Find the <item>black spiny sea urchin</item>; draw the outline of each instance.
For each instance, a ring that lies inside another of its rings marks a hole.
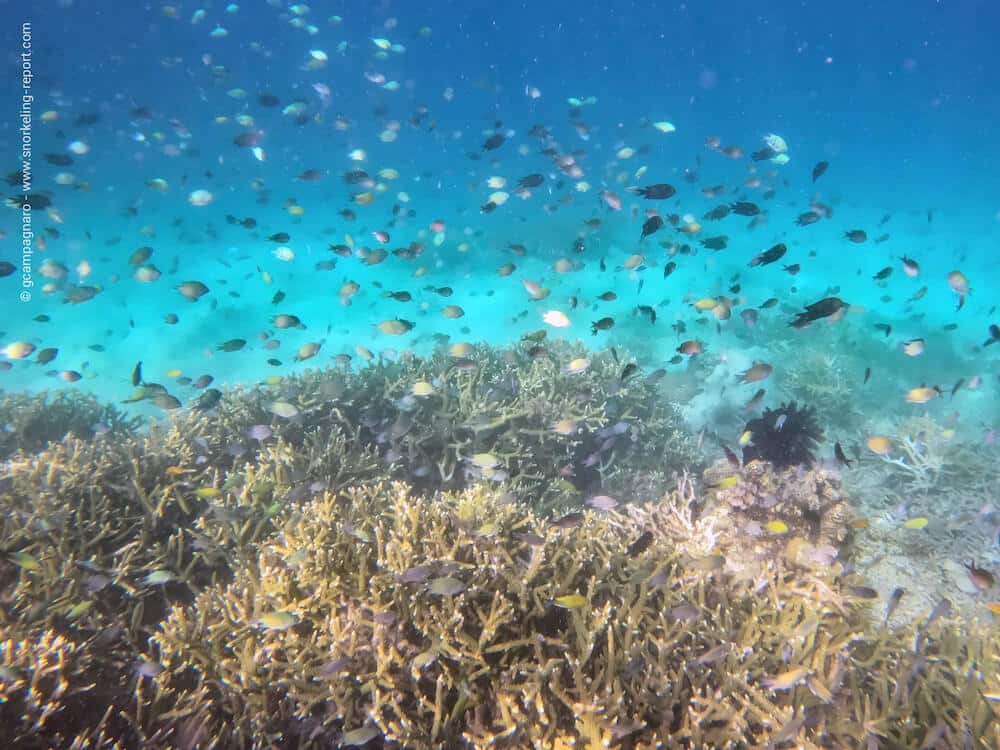
[[[823,431],[816,420],[815,410],[807,406],[800,407],[794,402],[784,403],[776,409],[766,408],[761,416],[748,422],[745,429],[751,432],[750,442],[743,448],[743,461],[747,462],[756,459],[769,461],[777,468],[794,466],[811,465],[815,459],[814,453],[823,437]]]

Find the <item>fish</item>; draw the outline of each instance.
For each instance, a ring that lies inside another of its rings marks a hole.
[[[664,226],[664,221],[662,217],[657,214],[650,217],[643,223],[642,227],[640,240],[644,239],[656,232]]]
[[[842,448],[839,442],[835,442],[834,447],[834,454],[836,459],[839,464],[849,467],[853,464],[848,459],[844,453]]]
[[[591,323],[591,327],[592,335],[596,335],[600,331],[604,331],[609,330],[614,327],[615,323],[614,319],[610,317],[605,317]]]
[[[787,248],[784,243],[778,243],[767,250],[754,256],[748,264],[751,268],[761,265],[766,265],[775,262],[785,255]]]
[[[995,577],[991,572],[985,569],[977,567],[973,559],[969,564],[962,564],[968,572],[969,579],[975,588],[980,591],[986,591],[992,588],[995,584]]]
[[[134,367],[131,376],[131,383],[133,387],[138,387],[142,381],[142,362],[138,361]]]
[[[770,364],[754,362],[751,367],[739,375],[739,382],[743,384],[762,381],[767,378],[772,373],[773,368]]]
[[[674,187],[665,183],[660,183],[642,187],[633,187],[628,189],[646,199],[657,200],[669,199],[675,195],[676,191]]]
[[[984,347],[1000,342],[1000,325],[992,324],[988,328],[989,336],[983,344]]]
[[[854,243],[864,243],[867,239],[867,234],[864,230],[858,229],[846,230],[843,237]]]
[[[971,292],[966,276],[960,271],[956,270],[948,273],[947,280],[949,286],[959,299],[956,310],[961,310],[964,305],[966,297]]]
[[[742,201],[738,201],[729,205],[729,210],[733,213],[739,215],[752,217],[760,214],[760,210],[759,206],[751,202]]]
[[[805,311],[798,313],[795,319],[789,325],[795,328],[802,328],[806,327],[813,321],[836,315],[848,307],[847,303],[837,297],[827,297],[816,302],[806,306]]]
[[[924,404],[942,395],[944,391],[938,386],[927,387],[922,385],[921,387],[913,388],[907,391],[905,395],[905,399],[908,403],[917,404]]]
[[[897,587],[891,593],[887,601],[886,609],[883,620],[883,626],[887,626],[890,619],[900,602],[905,593],[905,589]]]
[[[811,175],[813,184],[828,170],[829,162],[825,161],[820,161],[813,167]]]
[[[628,556],[633,557],[640,554],[649,548],[654,539],[653,533],[647,530],[627,546],[626,553]]]

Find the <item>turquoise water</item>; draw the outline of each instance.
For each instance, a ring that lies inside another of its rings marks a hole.
[[[365,360],[466,341],[510,346],[536,330],[634,358],[644,374],[665,368],[664,397],[678,402],[709,463],[742,441],[750,398],[764,386],[764,408],[793,399],[815,406],[825,432],[816,460],[843,476],[856,517],[872,532],[858,541],[854,563],[884,597],[904,579],[913,588],[896,617],[916,619],[946,595],[969,617],[983,617],[996,592],[976,590],[960,566],[973,559],[992,571],[999,564],[996,431],[1000,426],[996,271],[1000,218],[994,155],[1000,147],[996,3],[989,2],[695,3],[326,3],[154,4],[41,0],[28,6],[0,5],[7,34],[7,106],[0,133],[7,174],[20,171],[21,23],[31,21],[31,194],[36,193],[30,263],[21,267],[23,182],[14,176],[0,222],[9,274],[0,279],[0,388],[7,392],[70,389],[120,404],[133,397],[135,365],[189,409],[201,393],[192,381],[209,374],[221,390],[319,367],[365,367]],[[789,325],[807,306],[830,296],[845,303],[841,313],[800,329]],[[942,462],[930,483],[914,484],[911,469],[933,446]],[[130,258],[144,246],[160,276],[143,282]],[[147,399],[123,407],[141,417],[168,419],[169,411]],[[713,208],[751,202],[761,213],[705,219]],[[643,199],[633,188],[665,184],[674,190],[665,200]],[[750,266],[754,257],[782,243],[787,252],[773,264]],[[397,318],[414,323],[404,335],[388,335],[378,324]],[[872,470],[863,472],[836,461],[834,443]],[[190,302],[176,287],[198,280],[209,292]],[[771,366],[764,380],[739,381],[756,362]],[[653,210],[666,224],[644,239],[640,234]],[[276,314],[296,315],[302,326],[278,329]],[[531,300],[525,280],[550,290],[543,300]],[[689,339],[705,350],[695,358],[677,351]],[[531,174],[541,183],[518,194],[518,182]],[[822,215],[806,226],[796,220],[817,206]],[[726,247],[714,251],[702,243],[723,236]],[[592,333],[591,325],[605,317],[615,325]],[[219,347],[236,338],[246,343],[234,352]],[[68,302],[82,285],[94,296]],[[351,280],[359,289],[346,299],[341,286]]]

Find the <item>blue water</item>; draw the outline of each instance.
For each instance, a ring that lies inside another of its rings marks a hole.
[[[964,617],[991,617],[982,606],[997,594],[973,590],[960,564],[970,560],[997,571],[1000,344],[985,346],[998,315],[1000,224],[996,154],[1000,152],[1000,4],[990,1],[788,2],[349,2],[152,3],[52,0],[1,4],[7,81],[0,135],[5,175],[20,170],[20,24],[32,21],[32,189],[52,202],[34,211],[31,267],[20,268],[21,211],[0,211],[1,259],[17,267],[0,284],[0,392],[71,389],[119,404],[133,393],[132,370],[140,360],[145,380],[164,384],[188,409],[200,392],[175,380],[210,375],[221,389],[335,364],[345,354],[362,368],[366,349],[390,358],[407,349],[426,354],[446,340],[510,345],[536,329],[634,358],[645,372],[667,368],[663,397],[677,400],[709,462],[738,441],[756,383],[738,383],[738,374],[758,361],[772,364],[766,406],[803,395],[791,383],[806,362],[830,362],[815,375],[820,386],[844,378],[855,415],[825,403],[821,462],[834,472],[832,442],[841,442],[859,464],[842,475],[855,515],[866,522],[851,562],[883,598],[899,584],[909,591],[897,618],[921,618],[944,595]],[[874,435],[900,443],[907,434],[943,448],[955,462],[939,485],[917,492],[867,445]],[[830,295],[848,303],[845,317],[797,330],[787,324],[807,305]],[[639,236],[648,208],[702,227],[689,237],[669,223],[644,241]],[[735,200],[757,203],[766,215],[706,221],[706,212]],[[146,245],[162,277],[147,284],[134,279],[129,256]],[[751,160],[771,133],[787,142],[787,164]],[[370,206],[351,201],[367,188],[344,183],[343,173],[362,168],[376,184]],[[677,188],[669,201],[643,200],[628,188],[659,183]],[[693,302],[731,297],[732,318],[720,321]],[[748,268],[751,258],[781,242],[788,253],[773,265]],[[832,208],[832,216],[805,227],[795,222],[814,202]],[[503,178],[507,202],[486,213],[490,178]],[[208,295],[189,303],[175,288],[192,279],[208,285]],[[377,324],[398,317],[416,324],[402,337],[381,333]],[[147,401],[122,407],[142,417],[168,418],[166,411]],[[906,392],[923,385],[942,388],[928,403],[909,403]],[[545,181],[522,198],[514,193],[518,179],[537,172]],[[278,312],[298,315],[305,327],[276,330],[271,319]],[[101,289],[79,305],[65,300],[78,283]],[[703,342],[702,359],[675,356],[685,339]],[[551,155],[572,155],[582,174],[563,175]],[[962,303],[948,279],[959,271],[972,287]],[[233,138],[259,132],[260,159]],[[529,300],[525,280],[552,290],[542,302]],[[318,355],[298,363],[295,354],[304,343],[321,343]],[[706,143],[714,138],[745,153],[730,159]],[[546,326],[544,312],[566,313],[570,327]],[[390,253],[413,243],[424,248],[412,261]],[[927,351],[907,357],[902,345],[923,338]],[[361,287],[347,305],[339,290],[349,279]],[[370,266],[362,256],[380,246],[391,254]],[[699,243],[722,234],[729,246],[716,252]],[[920,263],[916,278],[903,273],[903,255]],[[591,323],[612,316],[614,328],[591,334]],[[656,309],[655,325],[634,311],[639,304]],[[65,279],[45,277],[53,262],[66,266]],[[927,531],[904,526],[908,518],[927,516]],[[213,194],[209,205],[191,205],[197,189]],[[412,302],[388,300],[386,291],[410,291]],[[246,339],[241,351],[218,350],[230,339]],[[37,351],[58,348],[54,361],[38,363]],[[482,148],[494,132],[506,138],[496,150]],[[578,265],[568,273],[552,268],[561,257]],[[850,243],[844,232],[861,229],[868,240]],[[35,348],[29,357],[15,356],[17,341]],[[282,110],[302,101],[301,122]],[[342,243],[354,257],[340,257],[327,248]],[[528,134],[535,125],[548,129],[549,141]],[[815,182],[811,172],[821,160],[830,166]],[[634,253],[644,256],[636,269],[622,268]],[[448,304],[462,307],[463,317],[445,317]],[[757,326],[744,324],[744,311],[757,311]],[[621,211],[608,208],[607,193],[621,199]],[[512,261],[517,271],[502,277],[496,269]],[[319,181],[298,179],[307,170],[319,170]],[[426,287],[451,287],[447,298]]]

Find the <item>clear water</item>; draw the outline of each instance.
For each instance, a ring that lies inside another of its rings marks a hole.
[[[52,207],[34,211],[30,288],[22,282],[19,209],[0,212],[4,260],[17,267],[0,281],[0,343],[59,348],[50,364],[8,356],[0,387],[7,392],[74,389],[117,403],[129,397],[135,362],[187,406],[199,392],[171,381],[210,373],[221,388],[330,364],[335,355],[408,349],[428,353],[442,339],[511,344],[535,330],[633,354],[644,371],[667,367],[708,460],[718,457],[717,441],[735,446],[743,427],[735,411],[759,386],[735,384],[734,374],[761,360],[773,365],[765,405],[804,395],[788,379],[789,370],[828,356],[826,375],[843,380],[855,418],[827,411],[821,459],[832,462],[834,441],[871,460],[866,441],[917,417],[976,459],[956,470],[977,472],[977,495],[953,476],[917,496],[855,478],[854,511],[882,531],[876,542],[861,543],[858,561],[883,594],[899,584],[895,577],[975,560],[990,568],[997,563],[998,346],[984,346],[997,315],[999,211],[995,158],[1000,145],[999,6],[992,2],[688,3],[318,2],[303,16],[276,2],[153,4],[40,0],[26,4],[0,3],[7,43],[7,102],[0,135],[7,173],[19,170],[20,25],[31,20],[32,192],[47,195]],[[959,566],[956,576],[931,574],[909,617],[926,611],[940,595],[953,596],[971,618],[993,594],[971,590]],[[786,325],[806,305],[833,294],[852,306],[844,319],[795,330]],[[639,231],[650,207],[704,225],[689,237],[670,224],[643,241]],[[715,364],[708,374],[670,361],[684,338],[698,338]],[[386,250],[423,242],[421,256],[366,265],[362,248],[382,248],[375,231],[389,232]],[[701,218],[715,206],[740,200],[759,203],[767,220]],[[372,205],[357,205],[341,174],[361,168],[378,183]],[[135,280],[128,257],[144,245],[163,276],[150,284]],[[690,303],[723,294],[735,300],[732,318],[719,324]],[[267,349],[260,332],[273,332],[272,315],[295,313],[306,327],[276,332],[280,347]],[[788,163],[751,159],[770,133],[783,137]],[[895,541],[907,518],[929,517],[927,543]],[[669,182],[677,195],[665,201],[644,201],[628,187]],[[485,213],[491,175],[505,178],[509,202]],[[750,269],[749,259],[780,242],[789,249],[779,263]],[[405,337],[385,336],[376,324],[399,316],[417,324]],[[573,155],[583,174],[564,175],[544,147]],[[833,214],[807,227],[794,222],[817,200]],[[71,305],[64,297],[78,283],[102,288],[93,299]],[[174,287],[198,279],[211,291],[194,304]],[[944,391],[927,403],[907,403],[907,390],[927,385]],[[552,290],[548,300],[531,302],[521,280],[536,280]],[[948,273],[961,271],[971,289],[960,309]],[[546,179],[522,198],[514,193],[517,180],[535,172]],[[567,313],[571,327],[546,327],[541,315],[551,309]],[[751,329],[739,314],[777,297]],[[705,142],[713,136],[745,153],[730,159]],[[164,411],[147,402],[128,407],[136,415],[163,419]],[[323,344],[316,357],[296,363],[295,352],[309,341]],[[257,131],[262,158],[232,139]],[[66,265],[64,280],[43,275],[45,260]],[[347,279],[361,284],[349,306],[338,290]],[[726,234],[726,250],[706,250],[700,240]],[[240,352],[218,351],[219,344],[236,337],[248,341]],[[613,316],[615,328],[591,335],[591,322]],[[901,346],[924,338],[924,354],[907,357]],[[657,309],[655,326],[633,311],[640,304]],[[563,256],[582,266],[566,274],[552,269]],[[191,205],[194,190],[211,191],[211,204]],[[903,255],[920,263],[916,278],[903,272]],[[620,268],[636,252],[646,259],[638,270]],[[382,296],[401,289],[414,295],[405,304]],[[610,210],[601,191],[621,197],[621,210]],[[351,245],[354,257],[338,257],[328,245]],[[551,142],[528,134],[536,124],[549,129]],[[506,138],[494,151],[482,146],[495,132]],[[458,304],[466,315],[452,320],[440,311]],[[843,236],[857,228],[868,234],[861,244]],[[282,110],[301,101],[301,122]],[[503,278],[495,270],[510,261],[518,270]],[[275,258],[279,245],[292,249],[294,260]],[[821,160],[830,165],[814,182],[811,171]],[[453,287],[446,300],[425,287]],[[317,182],[297,179],[306,170],[319,170]],[[225,220],[255,218],[252,230]],[[277,107],[259,102],[264,92],[277,96]],[[710,199],[701,190],[720,185],[725,189]],[[611,289],[617,301],[595,299]]]

